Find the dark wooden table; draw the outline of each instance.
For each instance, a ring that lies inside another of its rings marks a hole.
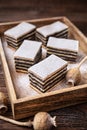
[[[9,0],[0,0],[0,22],[4,22],[22,20],[33,19],[49,17],[60,16],[66,16],[83,32],[87,37],[87,2],[86,4],[85,0],[71,0],[73,1],[67,0],[13,0],[15,1]],[[56,115],[57,117],[57,121],[58,127],[54,130],[87,130],[87,103],[83,104],[82,104],[61,109],[50,112],[50,113],[52,116]],[[17,127],[19,126],[13,125],[11,124],[0,120],[0,129],[3,130],[32,130],[31,128]],[[8,96],[7,91],[5,86],[5,82],[2,67],[0,62],[0,91],[4,92]],[[6,116],[12,118],[12,116],[9,99],[8,97],[9,106],[9,109],[7,113],[6,112]],[[29,117],[29,119],[33,119],[33,117]]]

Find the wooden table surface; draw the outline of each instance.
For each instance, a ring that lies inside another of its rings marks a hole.
[[[87,37],[87,3],[83,0],[71,0],[73,1],[67,0],[13,0],[15,1],[9,0],[0,0],[0,22],[4,22],[22,20],[33,19],[50,17],[61,16],[65,16],[69,18]],[[57,117],[57,121],[58,127],[54,129],[57,130],[87,130],[87,103],[83,104],[82,104],[65,108],[57,110],[55,110],[51,112],[49,112],[52,116],[56,115]],[[15,125],[13,125],[4,121],[0,120],[0,130],[32,130],[32,128],[29,128],[19,127]],[[4,92],[8,96],[7,91],[5,86],[5,82],[2,67],[0,62],[0,91]],[[9,99],[8,97],[9,107],[8,112],[7,111],[6,116],[12,118],[12,116]],[[29,117],[29,119],[33,119],[33,117]]]

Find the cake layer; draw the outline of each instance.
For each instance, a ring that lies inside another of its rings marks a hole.
[[[58,83],[57,81],[62,77],[65,76],[66,72],[64,73],[52,80],[46,84],[45,85],[41,85],[39,82],[35,81],[35,79],[34,78],[30,78],[30,84],[32,82],[34,84],[38,84],[38,86],[44,90],[44,89],[48,88],[48,86],[52,85],[53,86],[55,82]]]
[[[48,41],[44,41],[40,39],[37,37],[34,39],[41,42],[44,43],[42,44],[46,46],[47,42]]]
[[[23,36],[31,32],[36,29],[36,26],[32,24],[24,22],[21,23],[12,28],[7,30],[7,31],[4,32],[4,35],[12,38],[17,40],[18,39]]]
[[[13,42],[14,41],[7,40],[7,44],[10,45],[14,45],[12,46],[19,47],[22,43],[24,41],[21,41],[17,43]]]
[[[31,61],[35,61],[36,57],[37,57],[39,52],[41,52],[41,49],[42,43],[40,42],[28,40],[24,40],[24,42],[22,44],[15,53],[14,56],[14,58],[26,60]]]
[[[50,37],[48,41],[47,46],[48,47],[55,49],[66,51],[78,52],[76,53],[78,53],[79,46],[79,42],[76,40],[66,39],[58,38]]]
[[[9,43],[14,45],[17,46],[20,44],[25,40],[30,40],[34,39],[34,35],[30,36],[32,37],[25,37],[27,38],[20,40],[22,41],[15,42],[17,41],[13,41],[9,39],[6,39],[7,42],[11,42]]]
[[[67,57],[60,55],[61,56],[57,55],[55,56],[58,56],[64,60],[68,61],[70,61],[68,60],[73,61],[77,59],[77,57]],[[49,56],[49,55],[48,54],[48,56]]]
[[[67,71],[67,69],[63,70],[61,72],[57,73],[50,78],[45,82],[41,82],[38,78],[33,76],[33,74],[32,76],[30,73],[29,78],[32,82],[38,83],[42,88],[46,88],[49,84],[49,83],[53,82],[59,78],[60,78],[60,76],[64,75]]]
[[[57,78],[57,76],[52,82],[52,80],[45,85],[41,85],[41,84],[35,81],[35,79],[31,79],[30,77],[30,84],[32,82],[34,84],[38,84],[39,88],[42,88],[43,90],[47,88],[48,88],[48,85],[50,87],[54,85],[55,82],[58,83],[58,81],[61,77],[65,76],[66,73],[62,73],[64,74],[62,75]]]
[[[16,69],[16,72],[24,73],[28,73],[28,71],[26,70],[22,70]]]
[[[21,66],[16,64],[15,67],[16,68],[23,69],[27,69],[32,65],[28,66],[30,65],[27,66],[25,65],[21,65]]]
[[[29,60],[25,58],[26,59],[19,57],[14,58],[15,63],[24,64],[31,64],[32,65],[36,63],[41,59],[42,53],[42,49],[40,49],[37,54],[34,60],[34,61]]]
[[[32,38],[30,37],[35,37],[35,30],[33,31],[32,32],[27,34],[23,36],[18,39],[15,39],[11,37],[7,36],[4,37],[8,40],[16,43],[28,38],[28,37]]]
[[[18,59],[13,59],[15,60],[15,64],[28,64],[26,65],[30,64],[33,65],[35,63],[32,61],[24,60],[20,59],[22,60]]]
[[[38,82],[42,84],[43,85],[47,83],[48,82],[62,73],[67,70],[67,66],[65,66],[65,67],[61,69],[61,70],[57,72],[53,75],[45,80],[44,82],[40,79],[38,79],[40,78],[35,75],[31,73],[29,73],[29,76],[34,77],[37,81]]]
[[[57,54],[57,52],[61,54],[62,52],[62,54],[66,54],[77,55],[79,53],[77,52],[70,51],[68,50],[64,50],[64,51],[60,49],[53,48],[47,47],[47,51],[50,52],[56,52]]]
[[[76,56],[76,58],[70,57],[60,56],[56,54],[55,55],[63,59],[64,60],[68,61],[72,61],[75,62],[77,58]],[[47,56],[53,55],[48,53],[47,52]]]
[[[39,90],[44,93],[45,92],[51,88],[55,86],[53,85],[55,85],[62,80],[65,76],[65,75],[62,76],[57,80],[44,89],[42,89],[42,88],[38,86],[39,85],[32,82],[29,83],[36,89],[37,88]]]
[[[35,59],[34,61],[26,61],[28,60],[24,61],[23,61],[19,59],[20,60],[15,60],[15,65],[22,66],[28,66],[26,67],[31,66],[38,62],[41,58],[41,52],[39,53],[38,54]]]
[[[68,29],[64,30],[58,33],[56,33],[52,35],[49,36],[56,36],[54,37],[59,36],[57,37],[64,35],[64,34],[68,34],[68,30],[66,30]],[[37,31],[36,33],[36,37],[38,37],[38,38],[43,40],[44,41],[48,41],[46,40],[50,37],[45,37],[39,33]]]
[[[28,72],[33,74],[37,77],[43,81],[44,81],[53,75],[57,72],[61,70],[63,67],[67,65],[67,62],[56,56],[54,55],[52,55],[48,57],[42,61],[34,65],[28,69]]]
[[[19,41],[21,42],[16,43],[12,41],[7,40],[7,44],[12,47],[16,49],[21,45],[23,41]],[[28,38],[26,39],[28,40],[34,40],[35,37],[30,37]]]
[[[16,72],[27,73],[28,73],[28,69],[26,68],[20,68],[16,67]]]
[[[53,23],[52,24],[46,25],[42,27],[36,29],[36,31],[45,37],[47,37],[51,35],[55,35],[53,34],[58,33],[66,29],[68,29],[68,26],[63,23],[59,21]]]
[[[13,48],[18,49],[18,47],[19,47],[21,43],[17,46],[16,46],[9,42],[7,42],[8,46]]]
[[[23,64],[15,63],[15,66],[28,68],[32,65],[30,64],[25,64],[27,63]]]
[[[68,58],[77,58],[77,55],[75,55],[64,53],[59,53],[55,51],[48,51],[49,54],[54,54],[60,57],[61,56]]]

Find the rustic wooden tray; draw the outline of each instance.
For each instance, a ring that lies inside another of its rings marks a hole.
[[[48,111],[76,104],[84,102],[86,102],[87,98],[87,84],[83,84],[81,83],[80,85],[73,87],[67,87],[69,86],[65,85],[65,81],[61,82],[58,84],[48,92],[44,93],[39,93],[33,89],[29,86],[29,80],[27,74],[19,73],[16,72],[14,66],[13,55],[15,51],[14,49],[8,47],[6,42],[3,36],[3,32],[8,29],[16,25],[22,21],[17,21],[19,22],[15,22],[1,23],[0,26],[0,32],[1,36],[0,45],[0,52],[3,68],[5,76],[6,84],[10,99],[12,108],[13,116],[13,118],[18,119],[24,118],[29,116],[33,115],[39,111]],[[32,20],[28,20],[25,22],[29,22],[34,24],[38,27],[44,25],[49,24],[53,22],[58,20],[63,22],[69,26],[69,37],[75,39],[79,40],[80,44],[80,53],[77,62],[79,62],[87,53],[87,38],[65,17],[53,17],[55,18],[51,18]]]

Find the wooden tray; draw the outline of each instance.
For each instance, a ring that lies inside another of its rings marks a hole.
[[[6,42],[3,36],[3,32],[8,29],[16,25],[22,21],[19,21],[17,22],[1,23],[0,26],[0,32],[1,36],[0,45],[0,51],[3,68],[5,76],[6,84],[10,99],[12,108],[13,116],[13,118],[18,119],[24,118],[35,114],[36,113],[40,111],[48,111],[76,104],[80,103],[85,102],[87,101],[87,84],[85,84],[81,83],[80,85],[73,87],[67,87],[69,86],[65,85],[65,81],[61,82],[58,84],[48,92],[44,93],[39,93],[33,89],[29,86],[29,80],[27,74],[19,73],[16,72],[14,66],[13,55],[15,51],[14,49],[8,47]],[[53,22],[58,20],[63,22],[69,26],[69,37],[75,39],[79,40],[80,44],[80,51],[77,62],[79,62],[87,53],[87,40],[85,36],[65,17],[54,17],[56,18],[51,18],[32,20],[28,20],[25,22],[29,22],[35,24],[37,27],[52,23]]]

